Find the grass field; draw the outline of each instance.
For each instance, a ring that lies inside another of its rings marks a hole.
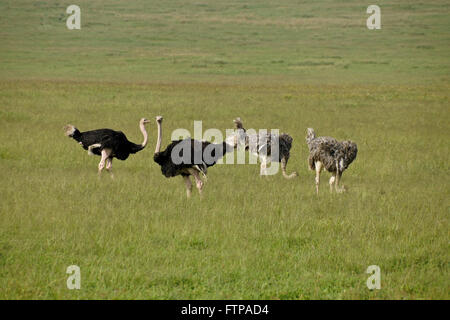
[[[72,3],[53,1],[1,1],[0,6],[0,226],[0,299],[446,299],[450,298],[449,255],[449,60],[450,38],[449,5],[447,1],[378,1],[382,14],[382,30],[368,30],[365,25],[367,4],[356,1],[132,1],[76,1],[81,8],[81,30],[67,30],[65,8]],[[203,128],[232,128],[232,120],[239,115],[249,128],[277,128],[295,138],[287,171],[297,170],[299,178],[287,181],[281,175],[259,178],[259,165],[219,165],[210,169],[203,198],[186,199],[182,178],[165,179],[152,159],[157,127],[151,123],[149,147],[125,161],[114,160],[115,180],[96,174],[99,157],[91,157],[72,140],[64,136],[62,127],[69,122],[84,130],[106,127],[123,130],[131,141],[141,142],[138,118],[164,115],[163,147],[170,142],[170,133],[179,127],[193,131],[193,120],[203,120]],[[322,174],[321,194],[317,197],[314,190],[314,175],[307,167],[306,127],[315,127],[317,134],[356,141],[359,155],[342,177],[348,192],[331,195],[328,190],[328,174]],[[66,268],[73,263],[81,268],[81,290],[68,290]],[[370,291],[366,286],[368,265],[381,267],[381,289]]]

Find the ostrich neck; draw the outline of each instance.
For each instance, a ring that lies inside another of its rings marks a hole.
[[[144,149],[147,144],[148,140],[148,134],[143,123],[140,123],[140,129],[143,135],[144,139],[141,145],[142,147],[142,149],[143,147]]]
[[[225,152],[223,153],[228,153],[234,151],[235,147],[231,144],[227,143],[229,142],[224,141],[222,145],[223,145]]]
[[[162,130],[161,123],[158,122],[157,124],[158,126],[158,133],[157,142],[155,150],[155,153],[159,153],[160,151],[162,136]]]
[[[311,148],[311,144],[314,139],[316,139],[316,137],[314,133],[313,133],[309,135],[308,136],[306,140],[309,147]]]

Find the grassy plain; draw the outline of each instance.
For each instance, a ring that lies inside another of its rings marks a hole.
[[[398,299],[449,298],[449,101],[449,4],[445,1],[381,1],[382,30],[370,31],[365,26],[367,5],[356,1],[211,1],[78,1],[82,14],[82,30],[69,32],[65,25],[67,3],[56,1],[1,1],[0,6],[0,250],[0,299],[203,299]],[[75,142],[64,137],[62,127],[69,122],[84,130],[106,127],[123,130],[132,141],[142,141],[137,124],[140,117],[152,118],[160,113],[164,116],[164,145],[168,143],[170,133],[177,128],[193,129],[193,120],[203,120],[203,128],[232,128],[232,119],[239,115],[250,128],[278,128],[295,138],[287,171],[298,170],[299,178],[287,181],[278,175],[261,179],[255,165],[222,165],[211,168],[203,200],[195,193],[188,201],[181,178],[165,179],[151,157],[156,137],[155,124],[149,125],[150,147],[124,161],[114,161],[115,181],[106,176],[96,179],[97,157],[89,157]],[[314,174],[307,169],[307,149],[304,139],[306,127],[314,127],[318,134],[356,141],[359,148],[358,157],[342,178],[349,191],[338,195],[328,193],[328,175],[323,173],[320,197],[314,194]],[[65,269],[73,263],[81,267],[82,290],[67,290]],[[367,290],[365,268],[373,264],[381,266],[382,290]]]

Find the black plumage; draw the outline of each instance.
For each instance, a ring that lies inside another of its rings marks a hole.
[[[187,169],[195,167],[195,169],[200,170],[202,174],[207,175],[207,168],[212,166],[225,155],[227,149],[227,145],[224,141],[222,144],[215,144],[205,141],[200,141],[188,138],[188,139],[172,141],[166,148],[165,150],[154,154],[154,161],[160,165],[162,174],[167,177],[173,177],[178,175],[189,176],[190,174]],[[190,150],[188,155],[183,154],[186,150]]]
[[[161,125],[163,118],[159,115],[156,119],[158,130],[157,144],[154,155],[154,161],[160,165],[162,174],[168,178],[180,175],[184,178],[187,190],[187,196],[190,197],[192,189],[192,184],[190,180],[191,175],[194,177],[197,188],[201,194],[204,182],[200,179],[200,173],[206,180],[207,169],[212,166],[228,152],[235,149],[230,145],[225,142],[218,144],[205,141],[200,141],[189,138],[181,140],[172,141],[164,151],[160,151],[162,138],[162,127]]]
[[[126,136],[122,131],[117,131],[110,129],[100,129],[82,132],[75,128],[74,134],[68,136],[79,142],[82,147],[86,150],[88,150],[90,146],[97,145],[89,150],[92,153],[100,156],[103,149],[112,149],[111,157],[114,157],[120,160],[126,160],[130,154],[133,154],[142,150],[143,146],[129,141]]]
[[[106,169],[111,173],[112,159],[115,158],[122,160],[126,160],[130,154],[134,154],[144,149],[147,143],[148,137],[147,133],[145,129],[145,124],[149,122],[146,118],[140,119],[139,126],[144,138],[144,142],[141,144],[136,144],[128,140],[125,134],[121,131],[117,131],[110,129],[99,129],[82,132],[72,125],[66,125],[64,128],[66,136],[70,137],[77,141],[89,154],[93,154],[101,156],[102,158],[99,164],[99,173],[103,170],[106,161]]]

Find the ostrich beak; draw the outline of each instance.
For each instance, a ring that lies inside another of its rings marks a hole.
[[[145,124],[152,122],[151,121],[147,119],[146,119],[142,122]]]

